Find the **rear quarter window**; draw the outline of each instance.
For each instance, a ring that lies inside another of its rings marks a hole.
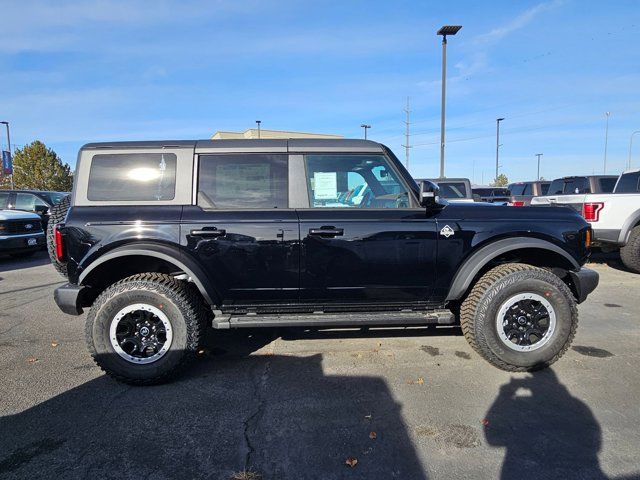
[[[129,154],[99,154],[92,157],[88,183],[87,198],[93,201],[157,201],[174,200],[175,194],[177,156],[171,153],[131,153]]]

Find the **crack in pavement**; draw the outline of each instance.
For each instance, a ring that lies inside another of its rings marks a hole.
[[[244,437],[247,450],[245,461],[244,472],[250,471],[253,467],[251,463],[251,457],[256,451],[251,439],[251,433],[256,433],[259,421],[263,413],[266,402],[264,394],[271,369],[271,360],[267,360],[258,382],[254,382],[254,397],[257,398],[257,406],[253,413],[243,422],[244,430]],[[269,355],[273,355],[277,338],[275,338],[272,343]]]

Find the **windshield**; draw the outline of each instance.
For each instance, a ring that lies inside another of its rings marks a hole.
[[[67,194],[68,193],[60,192],[44,192],[40,194],[40,195],[46,199],[51,205],[54,205],[60,202]]]

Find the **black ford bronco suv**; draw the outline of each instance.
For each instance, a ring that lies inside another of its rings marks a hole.
[[[449,204],[438,196],[438,187],[427,180],[417,184],[389,149],[370,140],[237,140],[98,143],[86,145],[80,150],[72,196],[52,213],[51,244],[54,263],[70,282],[55,291],[55,301],[65,313],[77,315],[90,306],[86,321],[86,337],[91,354],[100,367],[116,379],[133,384],[154,384],[170,378],[197,352],[205,329],[293,326],[317,327],[342,326],[460,324],[468,341],[479,354],[495,366],[510,371],[527,371],[549,366],[566,351],[575,334],[578,320],[577,307],[598,284],[598,274],[582,267],[589,255],[590,227],[578,213],[562,208],[517,208],[478,204]]]

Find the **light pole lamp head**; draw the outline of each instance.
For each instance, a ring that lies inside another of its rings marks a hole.
[[[496,121],[499,122],[504,120],[506,118],[497,118]]]
[[[7,125],[10,123],[7,121],[0,121],[0,124],[4,124]]]
[[[446,25],[442,27],[437,31],[437,35],[441,35],[445,37],[449,35],[455,35],[459,32],[458,31],[463,27],[459,25]]]
[[[371,125],[365,124],[361,124],[361,128],[365,128],[366,129],[371,128]]]

